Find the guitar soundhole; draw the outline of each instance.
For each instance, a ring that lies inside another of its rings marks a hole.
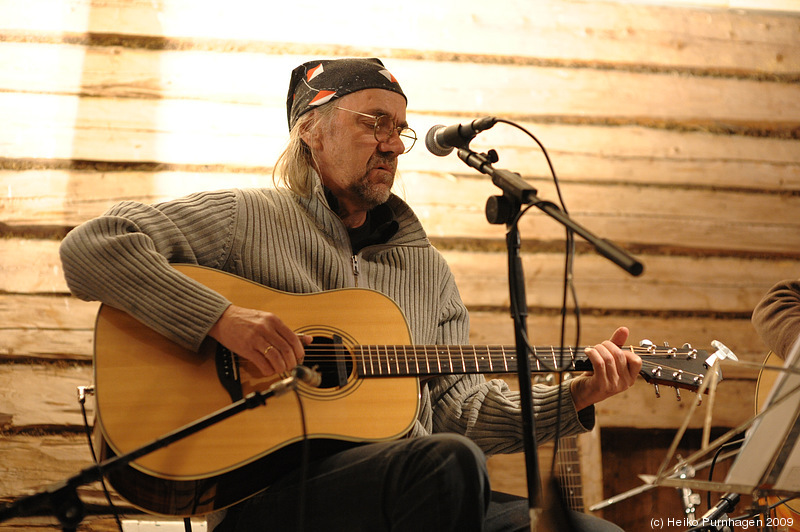
[[[340,336],[334,334],[332,337],[314,336],[313,343],[308,347],[304,364],[317,370],[322,375],[322,382],[319,388],[341,388],[347,385],[349,376],[353,373],[353,361],[350,353],[344,345]]]

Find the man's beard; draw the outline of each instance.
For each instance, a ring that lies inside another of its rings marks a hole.
[[[396,157],[388,156],[381,153],[377,153],[368,161],[367,170],[359,179],[354,180],[348,188],[352,195],[360,200],[362,208],[369,210],[386,202],[389,198],[391,189],[396,171]],[[369,173],[378,166],[387,166],[391,171],[392,176],[390,183],[385,183],[377,184],[371,181]]]

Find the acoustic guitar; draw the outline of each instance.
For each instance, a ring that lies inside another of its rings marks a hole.
[[[515,346],[413,345],[403,312],[393,301],[377,291],[353,288],[312,294],[287,294],[223,272],[197,266],[179,265],[175,268],[243,307],[267,310],[280,316],[295,331],[315,338],[306,351],[305,365],[319,369],[323,382],[318,388],[299,383],[295,393],[270,398],[265,406],[248,410],[135,461],[109,475],[110,484],[128,501],[150,513],[181,516],[199,515],[234,504],[266,488],[273,478],[297,466],[301,449],[313,457],[347,446],[402,438],[412,427],[419,411],[420,377],[453,374],[515,373],[516,367]],[[264,390],[287,375],[264,378],[248,363],[208,337],[197,353],[184,349],[118,309],[102,305],[96,320],[94,363],[96,398],[96,428],[104,458],[128,453],[161,436],[212,413],[257,390]],[[707,372],[704,351],[651,346],[626,348],[643,355],[642,375],[651,383],[696,390]],[[536,348],[530,364],[534,372],[551,372],[560,362],[559,348]],[[565,352],[570,371],[592,369],[581,347]]]
[[[755,405],[756,413],[760,412],[779,374],[780,371],[764,369],[771,366],[783,367],[785,361],[773,352],[769,352],[766,357],[758,377],[756,386]],[[774,512],[775,516],[782,520],[779,522],[792,523],[789,527],[780,528],[780,532],[800,532],[800,500],[794,499],[775,507]],[[766,498],[766,504],[770,506],[780,501],[780,497],[771,496]]]

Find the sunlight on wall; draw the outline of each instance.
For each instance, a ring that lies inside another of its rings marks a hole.
[[[785,12],[800,12],[800,0],[612,0],[616,3],[641,4],[686,7],[734,9],[735,10],[770,11]],[[580,0],[578,1],[595,2],[597,0]]]

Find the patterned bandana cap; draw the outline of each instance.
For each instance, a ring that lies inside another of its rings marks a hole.
[[[374,88],[390,90],[399,94],[406,98],[398,82],[379,59],[347,58],[349,59],[323,60],[309,61],[297,67],[292,72],[287,100],[287,115],[290,131],[300,116],[313,109],[348,94],[362,90]]]

